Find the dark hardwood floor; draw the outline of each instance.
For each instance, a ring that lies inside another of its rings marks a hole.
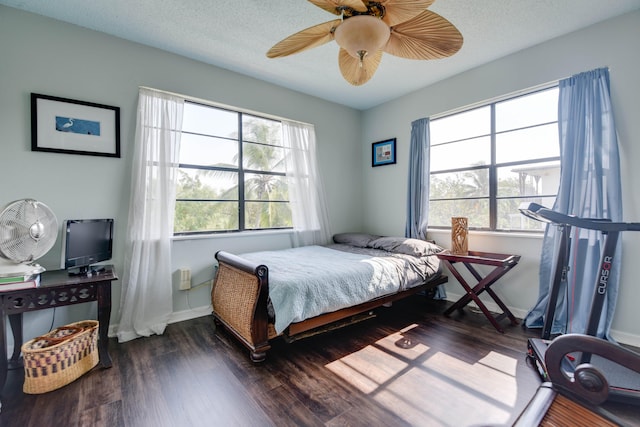
[[[505,334],[498,333],[483,316],[466,310],[466,315],[447,318],[441,314],[449,304],[415,296],[376,311],[377,317],[344,328],[291,343],[276,339],[265,363],[252,365],[246,351],[222,330],[216,330],[211,316],[169,325],[164,334],[120,344],[113,340],[109,344],[114,366],[110,369],[95,369],[63,388],[42,395],[27,395],[22,392],[23,371],[11,371],[2,394],[1,426],[372,426],[488,426],[510,425],[529,401],[540,383],[538,376],[525,360],[526,339],[538,333],[507,325]],[[640,419],[640,409],[613,404],[612,408],[632,423]]]

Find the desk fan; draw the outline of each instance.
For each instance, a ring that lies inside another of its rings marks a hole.
[[[0,278],[24,276],[26,281],[29,276],[41,273],[45,269],[33,261],[48,253],[57,240],[58,223],[54,213],[44,204],[32,199],[22,199],[10,203],[4,207],[0,213]]]

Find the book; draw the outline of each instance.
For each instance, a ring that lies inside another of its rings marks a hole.
[[[40,282],[40,275],[36,275],[35,277],[29,280],[18,281],[8,282],[0,282],[0,292],[6,292],[10,291],[26,289],[35,288],[39,286]]]
[[[24,272],[23,274],[17,273],[13,274],[3,274],[5,275],[0,274],[0,285],[7,283],[24,282],[32,280],[39,279],[40,273],[43,269],[37,266],[40,271],[36,272],[31,271],[29,272]]]
[[[23,282],[28,281],[32,279],[32,275],[20,275],[18,276],[4,277],[0,277],[0,285],[10,283]]]

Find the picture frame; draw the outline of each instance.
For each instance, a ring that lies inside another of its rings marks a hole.
[[[396,138],[392,138],[374,143],[372,145],[372,167],[387,165],[396,163]]]
[[[32,151],[112,157],[121,158],[120,145],[120,108],[118,107],[34,93],[31,93],[31,115]]]

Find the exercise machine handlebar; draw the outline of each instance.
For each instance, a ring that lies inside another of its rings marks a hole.
[[[606,219],[594,219],[577,217],[577,216],[563,214],[549,209],[536,203],[520,203],[519,210],[524,216],[538,221],[560,225],[569,225],[578,228],[596,230],[604,232],[640,231],[640,223],[636,222],[616,222]]]

